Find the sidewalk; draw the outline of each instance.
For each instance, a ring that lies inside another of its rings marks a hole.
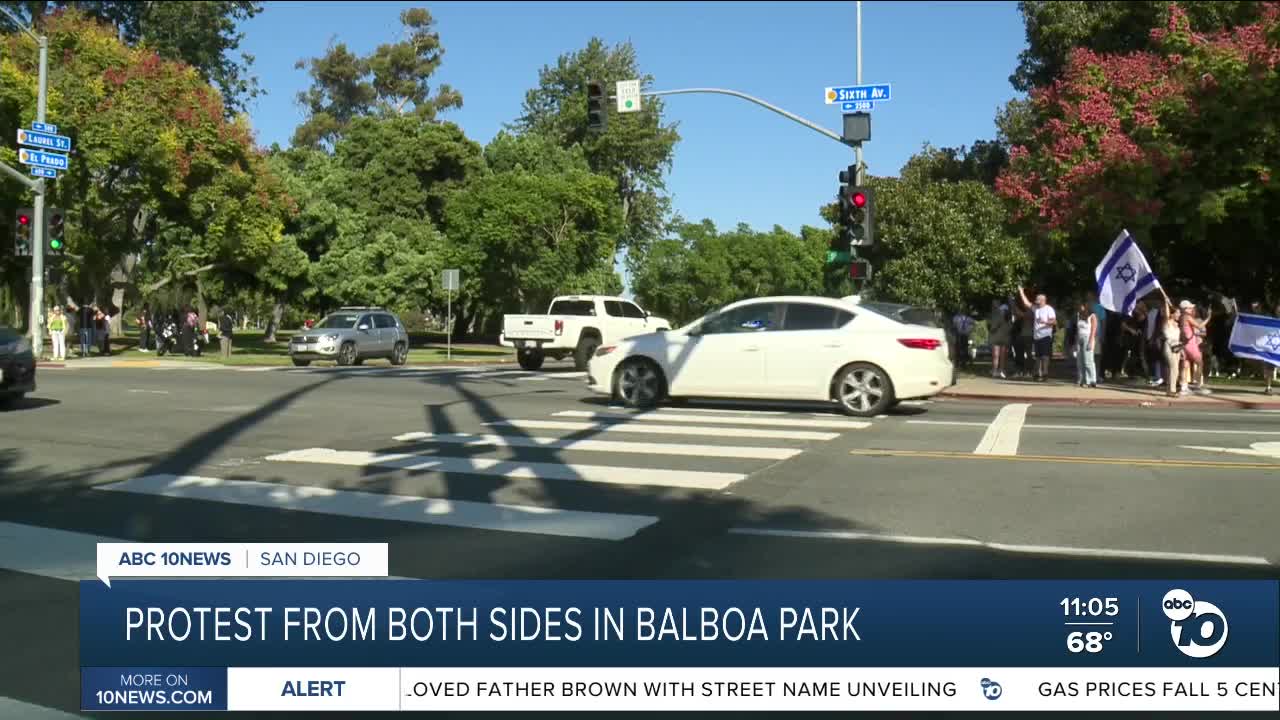
[[[1191,395],[1186,397],[1170,398],[1166,396],[1164,388],[1150,388],[1145,383],[1137,384],[1101,384],[1096,388],[1082,388],[1068,381],[1054,379],[1041,383],[1025,380],[1002,380],[961,375],[956,385],[943,392],[942,398],[1112,406],[1163,407],[1211,407],[1229,409],[1280,410],[1280,389],[1272,396],[1263,395],[1261,388],[1225,386],[1217,389],[1210,381],[1209,387],[1213,394],[1207,396]]]

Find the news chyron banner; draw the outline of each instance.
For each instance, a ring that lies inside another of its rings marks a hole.
[[[386,578],[386,546],[237,546],[225,548],[176,550],[100,549],[100,580],[80,584],[80,651],[83,710],[303,711],[840,710],[1043,710],[1280,710],[1280,582],[1264,581],[436,581]],[[268,569],[287,578],[263,578]]]

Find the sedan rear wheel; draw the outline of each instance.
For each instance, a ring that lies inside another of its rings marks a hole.
[[[892,383],[884,371],[873,365],[862,363],[857,363],[842,370],[838,376],[834,389],[835,399],[846,414],[862,417],[874,416],[883,413],[894,401]]]
[[[615,384],[615,392],[627,408],[652,408],[661,399],[663,392],[663,380],[659,371],[651,362],[638,359],[632,359],[624,362],[617,372]]]

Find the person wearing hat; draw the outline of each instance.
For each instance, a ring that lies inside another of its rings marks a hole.
[[[1181,318],[1179,323],[1181,343],[1183,347],[1180,380],[1179,395],[1185,396],[1191,393],[1189,386],[1195,377],[1196,369],[1204,361],[1200,349],[1200,340],[1196,333],[1195,316],[1195,305],[1189,301],[1185,299],[1179,303]]]

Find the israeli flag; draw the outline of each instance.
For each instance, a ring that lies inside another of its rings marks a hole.
[[[1258,360],[1280,367],[1280,319],[1266,316],[1247,314],[1237,314],[1229,342],[1230,351],[1237,357]]]
[[[1123,229],[1095,272],[1099,301],[1106,309],[1126,315],[1131,315],[1138,300],[1153,290],[1161,287],[1150,265],[1131,235]]]

